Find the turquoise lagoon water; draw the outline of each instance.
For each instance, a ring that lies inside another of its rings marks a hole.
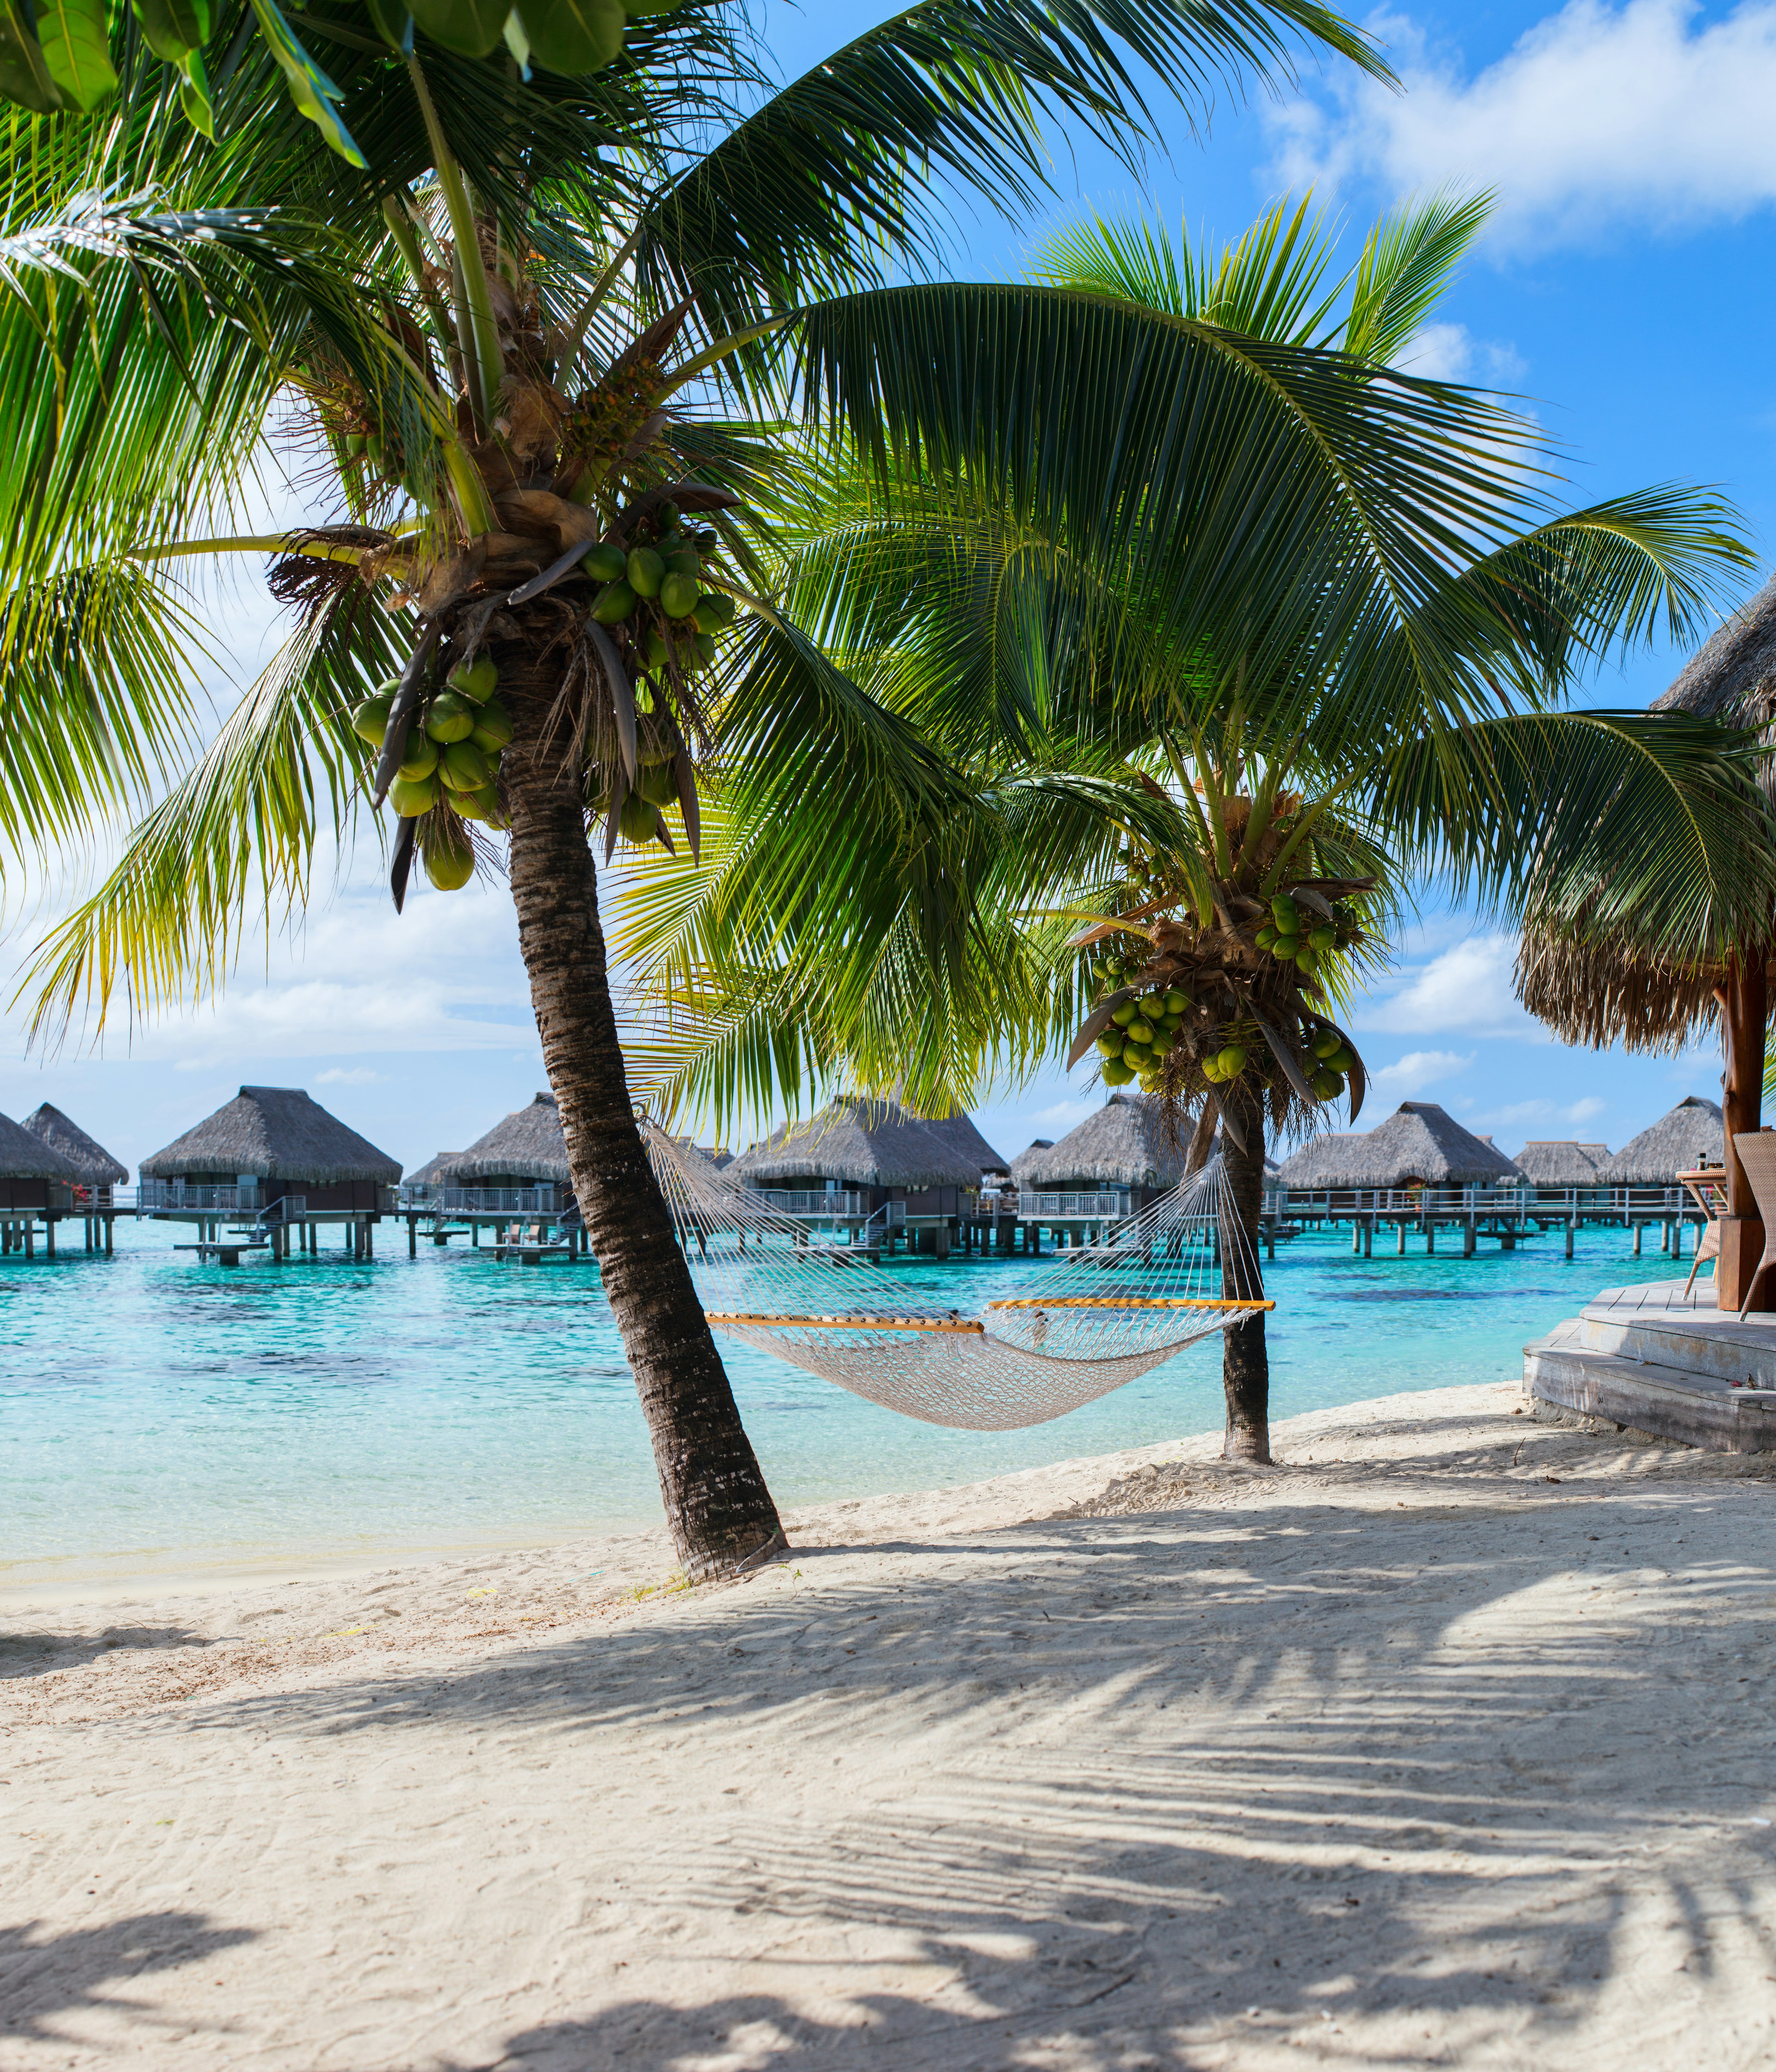
[[[383,1256],[206,1266],[171,1248],[189,1232],[121,1220],[114,1256],[0,1260],[0,1590],[36,1593],[88,1581],[363,1562],[400,1553],[539,1543],[660,1519],[649,1445],[618,1338],[591,1266],[506,1266],[464,1247],[406,1258],[404,1227],[382,1226]],[[1294,1240],[1268,1269],[1273,1415],[1520,1372],[1521,1349],[1603,1285],[1671,1272],[1658,1255],[1632,1263],[1626,1233],[1582,1231],[1569,1263],[1560,1234],[1466,1261],[1449,1252],[1352,1257],[1347,1235]],[[954,1433],[898,1416],[750,1349],[722,1341],[746,1425],[780,1503],[927,1487],[1217,1429],[1221,1417],[1218,1338],[1109,1396],[1052,1424],[1009,1433]],[[1034,1261],[896,1262],[890,1269],[909,1289],[931,1289],[964,1311],[1028,1276]]]

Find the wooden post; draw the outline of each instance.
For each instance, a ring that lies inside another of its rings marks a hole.
[[[1736,952],[1729,956],[1726,983],[1722,996],[1725,1066],[1723,1084],[1724,1153],[1727,1180],[1727,1203],[1720,1223],[1720,1252],[1716,1271],[1716,1303],[1721,1312],[1740,1308],[1762,1256],[1766,1234],[1748,1182],[1733,1149],[1734,1137],[1760,1128],[1765,1029],[1768,1008],[1765,957],[1760,952],[1744,964]],[[1776,1308],[1776,1288],[1766,1287],[1756,1307],[1763,1310]]]

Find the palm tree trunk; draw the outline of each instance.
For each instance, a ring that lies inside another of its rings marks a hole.
[[[1220,1098],[1246,1140],[1242,1149],[1223,1126],[1222,1144],[1227,1193],[1221,1239],[1223,1300],[1262,1297],[1263,1290],[1259,1252],[1264,1170],[1264,1112],[1261,1096],[1235,1084],[1223,1092]],[[1270,1459],[1268,1416],[1268,1372],[1264,1312],[1223,1332],[1223,1379],[1227,1418],[1223,1457],[1267,1464]]]
[[[501,771],[511,827],[510,882],[548,1077],[559,1106],[576,1196],[633,1374],[651,1436],[669,1527],[687,1574],[699,1580],[729,1572],[785,1543],[777,1513],[748,1438],[635,1122],[610,994],[594,862],[586,833],[578,771],[568,767],[563,738],[545,739],[558,676],[546,664],[502,648],[500,690],[516,730]]]

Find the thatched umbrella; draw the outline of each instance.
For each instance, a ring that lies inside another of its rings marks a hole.
[[[754,1187],[796,1180],[835,1181],[845,1187],[921,1191],[935,1187],[979,1187],[981,1168],[894,1103],[878,1097],[842,1096],[805,1121],[788,1124],[736,1158],[726,1170],[731,1178]]]
[[[1606,1145],[1572,1140],[1531,1140],[1513,1160],[1525,1178],[1539,1189],[1560,1190],[1600,1186],[1605,1184],[1601,1170],[1610,1157]]]
[[[1020,1186],[1033,1191],[1091,1191],[1106,1186],[1128,1190],[1143,1197],[1174,1187],[1185,1170],[1185,1154],[1176,1141],[1161,1100],[1117,1092],[1112,1095],[1103,1108],[1050,1147],[1021,1156]]]
[[[242,1086],[236,1097],[163,1149],[140,1162],[142,1178],[183,1178],[202,1184],[229,1185],[244,1175],[273,1184],[265,1190],[268,1201],[298,1187],[309,1194],[311,1207],[356,1208],[378,1206],[374,1190],[399,1181],[401,1166],[317,1104],[302,1089]],[[317,1194],[344,1195],[347,1199],[317,1202]],[[357,1198],[359,1190],[370,1190],[367,1201]]]
[[[1737,1306],[1745,1297],[1762,1252],[1763,1232],[1753,1195],[1731,1146],[1733,1136],[1756,1130],[1760,1124],[1770,981],[1776,974],[1768,942],[1742,945],[1718,960],[1677,961],[1594,944],[1579,945],[1531,926],[1523,934],[1515,972],[1518,993],[1526,1007],[1567,1042],[1602,1048],[1620,1042],[1630,1050],[1671,1054],[1687,1047],[1705,1031],[1720,1027],[1726,1066],[1721,1079],[1728,1202],[1720,1222],[1717,1293],[1722,1307]],[[1776,746],[1776,577],[1773,578],[1699,650],[1651,709],[1681,712],[1754,730],[1765,747]],[[1776,797],[1776,764],[1765,763],[1757,777],[1766,796]]]
[[[1402,1189],[1419,1186],[1450,1187],[1509,1184],[1521,1178],[1518,1167],[1494,1146],[1465,1129],[1437,1104],[1406,1102],[1372,1132],[1321,1137],[1310,1140],[1281,1166],[1278,1180],[1288,1188],[1304,1190]]]
[[[1720,1166],[1724,1157],[1723,1108],[1703,1097],[1690,1096],[1681,1101],[1656,1123],[1630,1140],[1606,1166],[1604,1177],[1609,1184],[1618,1186],[1675,1186],[1678,1173],[1705,1165]]]
[[[450,1161],[447,1178],[459,1185],[473,1182],[517,1188],[541,1185],[570,1185],[570,1167],[557,1105],[552,1092],[541,1092],[524,1108],[510,1113],[487,1133]]]
[[[24,1120],[21,1127],[60,1153],[79,1170],[83,1184],[97,1191],[108,1202],[109,1188],[128,1182],[128,1170],[56,1106],[45,1102]]]

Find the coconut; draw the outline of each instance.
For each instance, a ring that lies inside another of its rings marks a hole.
[[[449,690],[439,693],[433,701],[425,722],[425,732],[434,740],[444,745],[467,740],[474,728],[477,709],[467,700]]]
[[[635,610],[636,593],[629,581],[619,579],[610,582],[594,602],[590,615],[594,622],[606,627],[614,626],[627,619]]]
[[[498,684],[498,670],[491,657],[483,652],[470,665],[459,664],[451,672],[448,683],[455,692],[479,705],[491,697]]]
[[[471,742],[466,740],[450,744],[443,752],[438,772],[442,782],[454,791],[476,792],[491,782],[492,772],[487,758]]]
[[[385,689],[362,701],[352,713],[352,724],[356,733],[369,745],[379,748],[382,746],[394,695],[393,689]]]
[[[399,768],[399,776],[411,782],[421,780],[430,776],[438,767],[440,753],[438,745],[422,731],[410,732]]]
[[[504,706],[496,700],[491,700],[479,709],[469,739],[484,753],[491,755],[510,743],[513,734],[512,723]]]
[[[434,885],[440,890],[461,889],[474,874],[475,852],[467,840],[455,841],[436,838],[423,845],[422,850],[427,873]]]
[[[619,829],[627,841],[642,843],[653,839],[660,827],[660,816],[656,804],[632,791],[625,800],[619,816]]]
[[[401,818],[412,818],[427,812],[436,804],[438,787],[434,779],[429,776],[414,782],[398,778],[390,785],[388,797]]]
[[[659,595],[666,571],[663,558],[651,548],[632,549],[627,558],[627,570],[628,583],[637,597],[651,599]]]

